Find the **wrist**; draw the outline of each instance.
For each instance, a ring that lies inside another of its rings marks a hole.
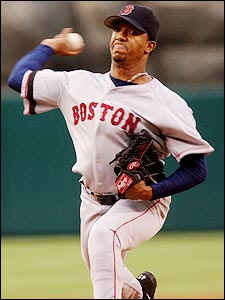
[[[45,46],[46,46],[52,49],[52,50],[55,54],[57,51],[57,46],[56,42],[52,39],[45,39],[39,44]]]
[[[142,195],[142,199],[147,201],[152,200],[153,196],[153,194],[151,186],[145,186],[145,190],[144,188]]]

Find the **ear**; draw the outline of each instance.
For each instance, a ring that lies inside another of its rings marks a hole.
[[[149,54],[156,48],[157,44],[155,41],[147,41],[146,44],[145,53],[148,54]]]

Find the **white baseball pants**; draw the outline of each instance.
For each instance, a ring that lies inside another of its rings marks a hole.
[[[112,206],[107,206],[99,204],[91,194],[82,185],[80,214],[81,218],[81,252],[85,263],[90,273],[93,286],[94,299],[142,299],[142,289],[139,282],[136,278],[126,267],[124,263],[126,252],[136,247],[143,242],[153,237],[162,227],[165,221],[169,208],[171,197],[162,198],[151,202],[147,201],[122,199],[117,202]]]

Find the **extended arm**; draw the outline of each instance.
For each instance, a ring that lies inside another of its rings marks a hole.
[[[75,50],[71,51],[68,46],[68,43],[66,39],[66,35],[71,32],[72,32],[72,28],[64,28],[61,33],[57,35],[51,39],[46,39],[42,41],[40,45],[39,45],[19,60],[13,69],[8,79],[8,85],[17,92],[21,92],[21,87],[24,74],[29,70],[36,71],[42,69],[43,65],[48,61],[49,57],[55,54],[69,56],[76,55],[83,51],[83,49]]]

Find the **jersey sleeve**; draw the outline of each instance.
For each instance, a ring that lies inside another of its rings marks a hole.
[[[32,71],[28,70],[24,75],[22,83],[21,96],[24,100],[24,115],[38,114],[42,113],[58,108],[63,91],[64,87],[64,77],[63,72],[58,72],[48,69],[37,71]]]
[[[166,137],[168,150],[175,158],[179,162],[185,156],[189,154],[205,154],[207,155],[214,151],[214,149],[207,141],[203,139],[198,130],[196,126],[196,122],[192,110],[183,99],[178,97],[178,101],[176,101],[167,107],[165,115],[165,124],[167,124],[164,128],[163,133]]]

